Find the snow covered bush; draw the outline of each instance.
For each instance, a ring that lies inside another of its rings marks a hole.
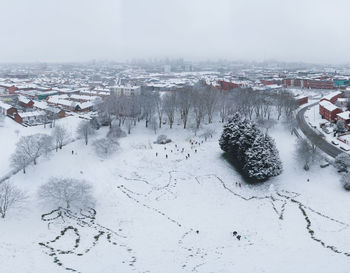
[[[93,142],[93,144],[96,154],[100,156],[101,157],[106,158],[110,156],[118,150],[119,146],[119,144],[117,140],[112,140],[108,138],[101,138],[103,139],[99,139]]]
[[[348,154],[342,153],[337,156],[336,157],[334,161],[334,165],[338,172],[348,172],[348,171],[350,167],[350,156]]]
[[[166,144],[171,142],[171,139],[168,139],[166,135],[159,135],[156,141],[154,142],[157,144]]]
[[[350,173],[346,173],[342,176],[341,181],[342,182],[344,189],[345,189],[349,191],[350,191]]]
[[[113,140],[118,139],[122,137],[126,137],[126,133],[118,126],[116,125],[112,125],[110,129],[107,134],[107,138],[111,139]]]
[[[260,131],[255,124],[248,120],[241,117],[237,112],[225,125],[223,132],[219,141],[219,144],[221,148],[246,175],[253,180],[258,181],[264,181],[270,177],[279,175],[282,171],[282,164],[280,160],[278,151],[272,138]]]
[[[51,177],[48,182],[40,187],[38,192],[38,196],[41,202],[45,207],[49,206],[53,208],[63,207],[69,209],[76,209],[91,208],[95,206],[95,201],[92,195],[92,186],[85,181],[86,180],[82,180],[71,178],[63,178]]]
[[[215,130],[210,128],[206,128],[202,134],[199,136],[205,139],[205,142],[209,137],[212,138],[215,133]]]

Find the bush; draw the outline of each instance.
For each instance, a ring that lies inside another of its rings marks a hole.
[[[347,173],[343,175],[341,179],[341,183],[343,184],[344,189],[347,189],[345,190],[350,191],[350,173]]]
[[[159,144],[166,144],[171,142],[171,139],[168,139],[166,135],[159,135],[157,139],[154,143]]]
[[[348,154],[342,153],[337,156],[336,157],[334,161],[334,165],[338,172],[348,172],[348,171],[350,167],[350,156]]]
[[[113,140],[105,138],[101,138],[103,139],[99,139],[93,142],[93,144],[96,154],[100,156],[101,157],[106,158],[110,156],[114,153],[119,149],[119,144],[117,140]]]
[[[108,133],[107,134],[107,138],[112,139],[117,139],[122,137],[126,137],[126,134],[119,126],[113,125],[110,129]]]

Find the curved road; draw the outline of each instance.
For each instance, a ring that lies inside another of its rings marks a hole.
[[[312,142],[320,149],[332,157],[336,157],[338,154],[343,153],[343,151],[333,145],[325,140],[325,139],[316,133],[309,125],[306,121],[305,118],[304,114],[308,107],[316,106],[315,105],[319,103],[317,102],[315,103],[307,106],[303,108],[298,112],[296,117],[297,119],[298,125],[300,129],[308,139]]]

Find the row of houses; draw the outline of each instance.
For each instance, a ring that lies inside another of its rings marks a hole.
[[[15,107],[11,105],[4,102],[0,101],[0,113],[9,116],[17,122],[21,124],[25,123],[26,124],[31,124],[41,122],[45,120],[52,119],[62,118],[66,116],[65,111],[62,109],[55,108],[41,102],[35,102],[31,101],[26,104],[31,104],[32,111],[20,111]]]
[[[344,102],[348,100],[343,98],[342,97],[342,92],[334,92],[330,94],[321,98],[319,105],[319,112],[322,117],[330,122],[334,122],[338,120],[342,120],[347,128],[350,128],[350,111],[343,111],[341,107],[337,106],[340,105],[344,106]],[[340,101],[340,103],[336,102]]]
[[[282,80],[282,85],[285,87],[295,87],[313,89],[324,89],[328,90],[337,89],[345,89],[347,85],[348,87],[350,84],[350,80],[330,79],[323,79],[325,78],[318,79],[314,79],[294,78],[287,78]]]

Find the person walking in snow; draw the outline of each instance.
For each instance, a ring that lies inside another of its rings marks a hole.
[[[72,156],[74,154],[74,150],[72,150]]]
[[[166,158],[167,160],[168,156],[166,153]]]

